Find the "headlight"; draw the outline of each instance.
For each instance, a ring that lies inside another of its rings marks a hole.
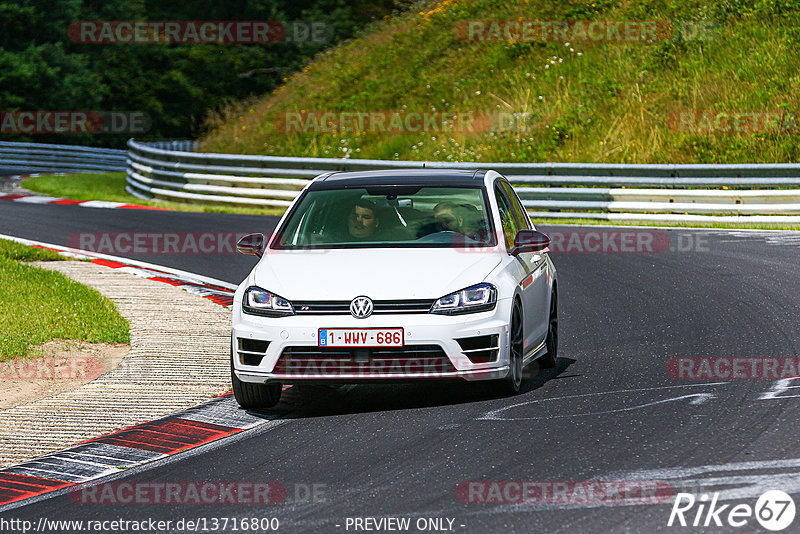
[[[292,304],[281,297],[255,286],[251,286],[244,293],[242,304],[243,312],[249,314],[273,317],[287,316],[295,314]]]
[[[479,312],[493,309],[496,304],[497,290],[492,284],[485,283],[475,285],[445,296],[437,300],[431,308],[430,313],[450,315],[454,315]]]

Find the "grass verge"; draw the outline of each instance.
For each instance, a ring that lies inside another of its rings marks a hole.
[[[535,0],[522,3],[499,0],[431,0],[365,29],[364,34],[321,55],[272,93],[237,103],[210,116],[202,143],[203,151],[284,156],[362,158],[464,162],[733,163],[795,162],[800,158],[799,130],[800,80],[796,50],[800,39],[800,4],[797,0],[698,2],[595,0],[557,3]],[[480,33],[478,39],[464,39],[464,27],[472,21],[481,29],[505,21],[579,21],[575,28],[594,21],[658,21],[659,32],[656,39],[567,38],[551,33],[548,39],[507,38],[501,33]],[[423,114],[505,118],[472,128],[445,128],[384,127],[363,118],[374,112],[384,118]],[[595,221],[578,218],[543,220],[539,224],[632,225],[704,228],[800,229],[798,224],[703,222]],[[710,118],[723,121],[735,116],[737,127],[700,126]],[[777,123],[758,122],[769,115]]]
[[[586,0],[568,2],[485,0],[443,0],[428,2],[366,29],[361,37],[322,54],[273,93],[239,103],[210,117],[203,147],[207,152],[441,161],[664,163],[734,163],[798,161],[800,146],[796,140],[800,94],[797,48],[800,43],[800,2],[793,0],[738,1]],[[392,113],[436,113],[477,118],[472,124],[453,121],[453,127],[393,126],[371,120],[360,123],[353,116],[384,111]],[[604,22],[610,25],[646,21],[657,22],[656,36],[615,38],[610,33],[592,37],[575,30]],[[526,38],[502,21],[547,21],[576,22],[564,35],[550,30],[544,40],[535,29]],[[464,30],[474,21],[479,29],[471,38]],[[351,117],[339,119],[338,112],[349,112]]]
[[[262,215],[274,215],[283,213],[283,208],[267,207],[246,207],[177,202],[141,199],[126,192],[126,174],[122,172],[111,172],[107,173],[81,173],[62,175],[43,175],[26,179],[21,186],[35,192],[51,196],[76,200],[100,200],[127,203],[162,208],[176,211],[193,212],[211,212]]]
[[[7,361],[37,354],[30,348],[54,339],[80,340],[89,342],[126,343],[130,341],[128,323],[119,313],[112,302],[95,290],[72,280],[61,274],[23,263],[29,261],[53,261],[64,259],[54,252],[26,246],[7,240],[0,240],[0,292],[3,296],[3,305],[0,309],[0,361]]]
[[[361,36],[322,54],[273,93],[234,104],[209,117],[202,148],[210,152],[295,156],[444,161],[667,163],[725,163],[790,162],[800,160],[797,110],[800,106],[800,80],[797,50],[800,43],[800,2],[796,0],[688,2],[605,0],[554,3],[538,0],[522,3],[499,0],[444,0],[415,3],[413,9],[367,28]],[[657,39],[588,39],[577,34],[568,38],[551,33],[549,39],[514,39],[490,32],[468,40],[461,31],[467,22],[530,21],[626,22],[657,21],[660,27]],[[30,178],[25,185],[34,191],[77,199],[115,200],[183,211],[259,214],[280,214],[283,209],[208,205],[141,200],[125,193],[123,173]],[[406,114],[473,115],[506,118],[503,124],[485,124],[480,128],[453,128],[446,122],[429,132],[415,128],[358,128],[344,119],[333,127],[321,119],[329,112]],[[729,228],[798,229],[798,225],[712,222],[592,221],[581,219],[556,219],[543,224],[597,224]],[[298,114],[304,118],[300,129],[287,127]]]

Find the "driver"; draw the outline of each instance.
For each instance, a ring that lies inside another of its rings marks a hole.
[[[361,199],[356,202],[349,214],[348,219],[348,231],[351,237],[360,240],[366,240],[372,238],[377,232],[380,226],[380,222],[377,216],[377,206],[372,202],[365,199]]]

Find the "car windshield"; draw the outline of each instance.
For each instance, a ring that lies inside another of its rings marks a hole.
[[[356,248],[390,246],[425,247],[493,246],[494,241],[491,223],[483,189],[462,187],[381,186],[375,187],[322,190],[309,190],[290,213],[272,248]]]

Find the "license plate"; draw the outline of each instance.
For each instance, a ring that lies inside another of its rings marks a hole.
[[[366,328],[364,329],[319,329],[318,334],[318,347],[402,347],[404,344],[404,332],[403,328]]]

